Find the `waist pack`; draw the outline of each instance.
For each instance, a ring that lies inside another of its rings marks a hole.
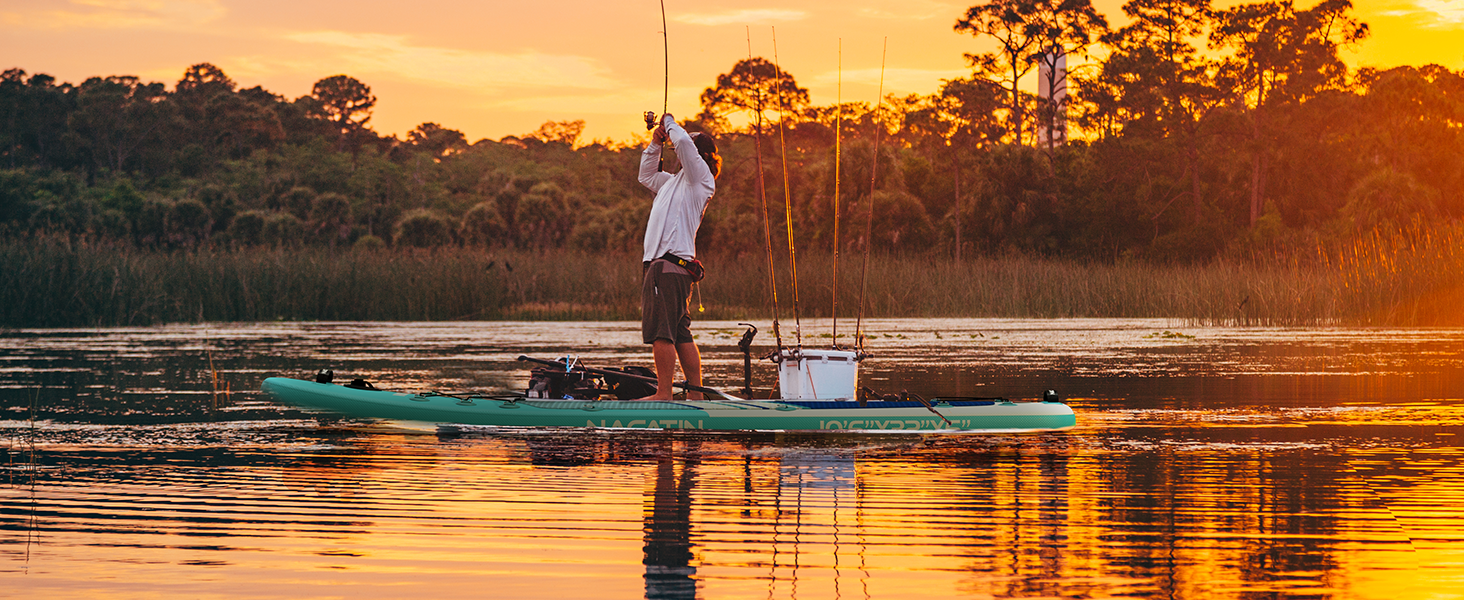
[[[693,259],[691,260],[685,259],[668,252],[659,258],[665,260],[686,269],[691,275],[693,283],[699,282],[705,278],[706,271],[702,263],[698,260]]]

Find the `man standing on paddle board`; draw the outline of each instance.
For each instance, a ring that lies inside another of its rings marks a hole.
[[[695,238],[706,207],[714,193],[721,164],[713,138],[705,133],[688,134],[670,114],[664,114],[642,156],[638,180],[656,194],[649,217],[644,240],[642,296],[642,330],[644,343],[651,344],[658,381],[657,392],[645,399],[668,400],[672,398],[672,386],[678,357],[688,385],[702,385],[699,351],[691,334],[689,303],[692,285],[705,275],[696,255]],[[660,171],[662,145],[669,139],[682,168],[674,175]],[[688,391],[687,399],[702,399],[701,392]]]

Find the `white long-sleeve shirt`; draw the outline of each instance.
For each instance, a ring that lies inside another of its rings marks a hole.
[[[644,240],[644,261],[650,261],[669,253],[688,259],[696,259],[695,238],[706,207],[715,190],[715,179],[706,163],[700,156],[690,135],[670,117],[664,117],[664,124],[682,168],[674,175],[658,171],[662,148],[660,144],[652,143],[643,151],[638,180],[656,194],[649,217]]]

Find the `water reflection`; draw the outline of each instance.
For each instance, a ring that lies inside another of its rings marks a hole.
[[[645,597],[649,600],[683,600],[696,598],[696,569],[693,565],[692,544],[692,493],[698,461],[694,458],[677,457],[671,447],[675,442],[668,438],[659,442],[666,447],[664,454],[656,461],[654,487],[647,492],[648,505],[645,516],[645,543],[644,547],[645,583]],[[695,442],[686,454],[695,457]]]
[[[834,597],[841,597],[843,580],[851,576],[842,571],[841,560],[847,561],[852,550],[860,565],[864,564],[864,544],[852,547],[841,542],[840,531],[853,529],[862,540],[862,526],[848,524],[851,503],[857,509],[861,503],[852,499],[857,489],[855,453],[837,451],[796,449],[781,454],[778,467],[769,587],[769,595],[776,597],[785,586],[789,596],[798,596],[801,569],[806,573],[812,569],[827,570],[821,575],[815,571],[812,580],[826,579],[832,584]],[[779,560],[778,547],[787,544],[793,556]],[[866,597],[868,572],[861,569],[859,582]],[[840,499],[844,501],[844,515],[840,514]],[[791,512],[792,523],[786,523]]]
[[[1410,459],[1389,446],[1358,455],[1309,450],[1254,451],[1232,442],[1229,451],[1156,447],[1123,454],[1063,436],[970,441],[951,438],[810,439],[793,436],[606,436],[507,434],[466,440],[342,430],[321,446],[302,450],[160,449],[58,449],[41,455],[35,483],[6,487],[0,515],[6,573],[33,575],[50,597],[85,597],[78,585],[98,569],[119,582],[173,578],[163,590],[184,595],[192,583],[221,577],[268,598],[273,587],[252,588],[247,575],[262,566],[321,581],[292,590],[294,597],[330,596],[326,583],[358,586],[383,570],[413,581],[430,572],[448,596],[491,582],[516,589],[515,597],[561,596],[559,588],[533,588],[534,577],[569,567],[599,573],[576,590],[625,589],[622,578],[633,564],[638,596],[665,598],[770,596],[779,598],[904,597],[1394,597],[1421,581],[1437,591],[1460,576],[1447,567],[1461,556],[1452,538],[1464,520],[1442,508],[1464,500],[1459,454],[1425,449]],[[182,566],[223,569],[209,576],[176,572]],[[1435,473],[1430,479],[1405,474],[1426,465]]]
[[[573,324],[552,335],[515,324],[456,326],[327,324],[0,333],[0,484],[0,579],[18,581],[31,597],[240,595],[260,598],[391,598],[423,592],[442,597],[855,598],[918,597],[1357,598],[1463,597],[1464,581],[1464,408],[1459,401],[1464,331],[1413,332],[1186,329],[1193,338],[1145,337],[1172,324],[1124,322],[885,322],[887,355],[870,364],[869,380],[914,391],[955,385],[963,393],[1014,395],[1055,385],[1079,408],[1079,428],[1062,434],[981,436],[738,434],[513,430],[456,438],[316,417],[277,407],[251,390],[265,374],[332,367],[396,387],[499,389],[521,385],[516,353],[555,354],[596,341],[590,361],[609,364],[642,354],[634,339],[619,340],[619,324]],[[735,341],[707,334],[711,377],[740,377]],[[213,409],[209,354],[233,393]]]

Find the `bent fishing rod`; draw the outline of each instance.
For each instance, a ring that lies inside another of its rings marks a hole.
[[[664,0],[660,0],[660,6],[663,25],[662,29],[663,37],[663,77],[663,109],[660,114],[663,119],[669,108],[669,41]],[[656,127],[656,114],[652,111],[646,111],[644,117],[647,131],[650,131]],[[658,160],[658,172],[664,172],[664,154]],[[673,144],[669,138],[664,141],[666,146],[674,148]]]

